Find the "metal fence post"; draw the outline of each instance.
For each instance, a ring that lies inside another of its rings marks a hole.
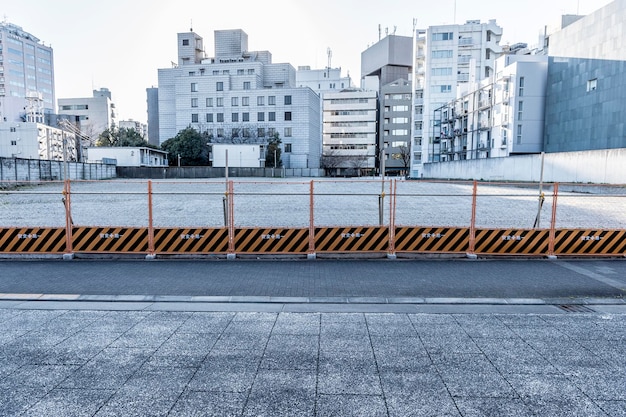
[[[556,231],[556,219],[557,207],[558,187],[559,183],[554,183],[553,195],[552,210],[551,222],[549,234],[549,238],[548,257],[552,258],[555,257],[554,249],[555,245]]]
[[[73,223],[71,213],[71,193],[70,182],[67,178],[64,181],[63,197],[63,201],[65,206],[66,236],[66,249],[62,259],[66,260],[73,259],[72,231]]]
[[[234,218],[234,186],[232,180],[228,182],[228,233],[229,239],[227,259],[235,259],[236,257],[234,242],[235,235]]]
[[[475,257],[475,242],[476,226],[475,228],[476,220],[477,193],[477,182],[475,179],[473,183],[472,201],[470,229],[469,244],[469,254],[471,258]]]
[[[307,259],[316,259],[315,246],[315,236],[314,213],[314,182],[312,179],[310,182],[309,209],[310,209],[309,220],[309,248],[307,256]]]
[[[153,210],[152,187],[152,181],[148,179],[148,241],[148,253],[145,259],[154,259],[155,257],[154,232],[153,221]]]

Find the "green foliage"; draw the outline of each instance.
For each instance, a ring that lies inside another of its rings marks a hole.
[[[100,134],[96,142],[96,146],[103,147],[149,147],[148,143],[142,135],[134,129],[128,129],[124,128],[118,129],[112,127],[107,129]]]
[[[265,167],[271,167],[269,168],[278,167],[282,167],[281,153],[281,149],[280,145],[282,142],[280,138],[278,133],[276,133],[273,138],[270,139],[268,143],[267,148],[265,162]]]
[[[177,165],[179,154],[181,166],[203,166],[208,165],[208,157],[209,151],[208,143],[209,139],[206,134],[202,134],[193,128],[189,127],[181,131],[173,138],[167,140],[161,144],[161,149],[167,152],[170,165]]]

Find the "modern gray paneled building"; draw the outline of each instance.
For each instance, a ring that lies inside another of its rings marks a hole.
[[[158,69],[158,122],[160,143],[174,137],[180,131],[190,126],[201,132],[206,132],[215,142],[256,143],[264,144],[277,133],[282,141],[282,163],[287,168],[319,168],[321,146],[320,97],[309,87],[296,87],[296,72],[293,66],[287,63],[273,64],[270,51],[248,51],[248,35],[240,29],[215,31],[215,57],[206,57],[202,37],[193,32],[179,33],[177,37],[178,45],[178,63],[169,68]],[[149,118],[149,125],[155,122]]]
[[[21,27],[2,20],[0,24],[0,121],[7,122],[16,122],[25,121],[28,95],[39,97],[42,107],[38,119],[42,119],[41,115],[55,113],[54,65],[52,48],[43,44],[37,37],[25,31]]]
[[[575,21],[549,37],[549,62],[546,101],[544,151],[549,152],[559,152],[619,148],[626,148],[626,50],[623,46],[623,42],[626,37],[626,0],[617,0],[590,14]]]

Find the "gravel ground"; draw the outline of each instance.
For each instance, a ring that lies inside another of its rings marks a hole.
[[[396,186],[396,225],[468,227],[471,221],[473,184],[469,182],[437,182],[396,180],[384,184],[384,223],[389,225],[392,184]],[[250,179],[234,178],[234,218],[236,227],[309,227],[311,179]],[[116,180],[106,181],[77,181],[71,183],[72,218],[76,226],[148,226],[148,180]],[[153,202],[153,222],[155,227],[222,227],[224,223],[224,201],[226,184],[223,180],[152,180]],[[314,225],[319,226],[370,226],[379,224],[379,202],[383,185],[380,179],[313,179]],[[577,185],[575,192],[560,191],[557,198],[556,228],[626,229],[626,190],[622,187],[588,187]],[[532,228],[537,217],[539,188],[538,184],[505,185],[479,184],[476,203],[476,226],[484,228]],[[65,227],[65,212],[62,200],[63,182],[54,182],[0,191],[0,227]],[[540,227],[549,228],[552,215],[553,195],[552,185],[545,185],[544,190],[546,196],[541,211]]]

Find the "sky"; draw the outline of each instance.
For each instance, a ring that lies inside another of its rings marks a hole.
[[[177,61],[177,33],[192,30],[203,37],[207,56],[214,56],[213,31],[239,28],[248,34],[249,51],[271,51],[274,63],[290,63],[295,67],[308,65],[313,69],[325,68],[328,64],[327,49],[331,50],[331,68],[342,68],[342,76],[350,74],[355,84],[359,85],[361,53],[388,33],[411,37],[414,18],[418,28],[444,24],[461,24],[468,20],[495,21],[503,30],[502,45],[520,42],[536,45],[540,31],[545,26],[555,26],[564,14],[588,14],[608,4],[610,0],[387,0],[319,0],[315,1],[291,0],[240,0],[236,1],[190,0],[181,3],[169,0],[32,0],[26,3],[20,0],[0,0],[2,19],[19,26],[53,48],[56,98],[91,97],[94,89],[109,88],[118,112],[118,120],[134,120],[147,123],[146,88],[158,86],[158,68],[171,68],[171,63]]]

